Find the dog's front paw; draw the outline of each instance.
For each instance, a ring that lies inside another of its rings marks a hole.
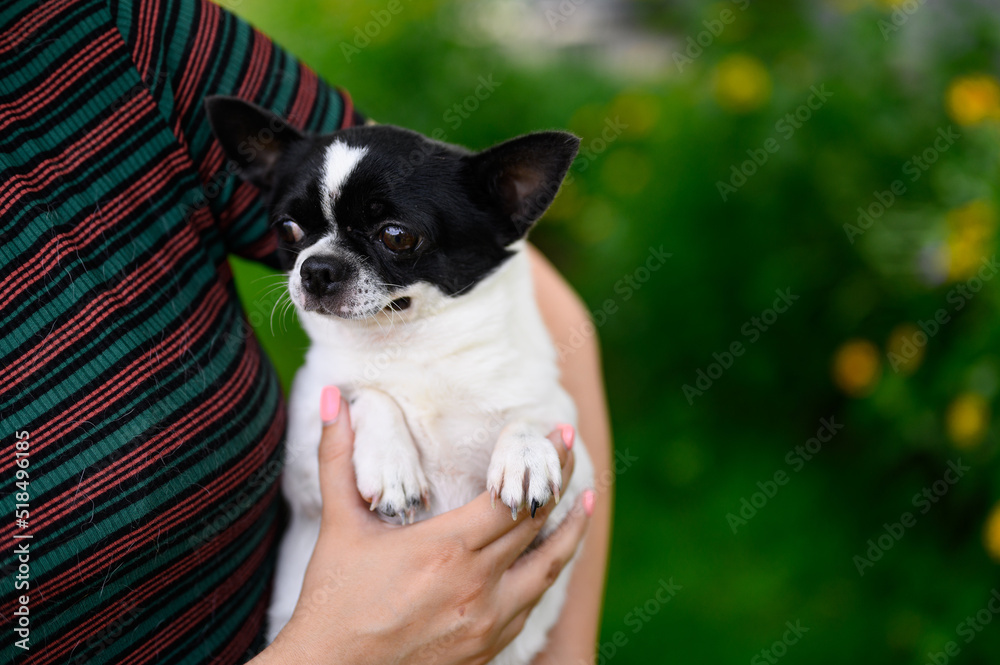
[[[371,508],[390,518],[398,517],[402,523],[413,522],[418,508],[429,504],[429,485],[421,467],[418,456],[412,445],[394,445],[383,442],[383,445],[363,447],[355,451],[354,460],[359,492],[371,504]]]
[[[375,390],[362,390],[350,404],[356,433],[353,459],[359,493],[371,504],[371,510],[378,510],[383,516],[391,518],[398,517],[405,524],[408,519],[413,523],[418,506],[429,506],[429,485],[422,469],[418,450],[408,429],[404,415],[396,402],[383,393]]]
[[[537,509],[545,504],[554,496],[557,502],[561,485],[561,469],[558,454],[550,441],[535,428],[523,423],[515,423],[502,430],[493,452],[487,474],[487,487],[495,504],[497,496],[511,509],[512,519],[516,520],[518,511],[523,507],[529,507],[533,518]]]

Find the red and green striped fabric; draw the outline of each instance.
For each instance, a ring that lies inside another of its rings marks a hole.
[[[230,252],[271,264],[276,247],[255,189],[230,175],[203,113],[202,100],[208,94],[235,94],[272,109],[304,129],[329,131],[357,120],[347,99],[242,21],[204,0],[5,0],[0,6],[0,465],[3,537],[0,661],[23,663],[232,663],[245,661],[259,645],[280,523],[278,484],[285,415],[278,381],[240,310],[227,257]],[[28,433],[28,518],[17,524],[16,435]],[[28,596],[28,651],[16,646],[21,595]],[[14,588],[24,558],[16,549],[29,544],[27,590]]]

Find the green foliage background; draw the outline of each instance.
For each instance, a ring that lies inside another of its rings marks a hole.
[[[442,127],[449,141],[480,149],[522,132],[557,126],[575,131],[595,154],[573,167],[573,180],[532,236],[596,311],[610,298],[617,311],[599,325],[616,446],[638,460],[620,473],[602,634],[603,662],[770,662],[758,654],[783,636],[787,620],[810,629],[781,660],[790,663],[863,662],[926,663],[951,640],[962,650],[950,662],[985,663],[1000,659],[1000,621],[993,621],[967,643],[959,624],[984,608],[1000,579],[1000,512],[990,538],[986,527],[1000,494],[997,430],[989,415],[997,400],[1000,281],[989,281],[956,312],[947,295],[971,274],[953,274],[955,265],[993,256],[1000,150],[997,103],[988,94],[1000,56],[1000,10],[986,2],[908,3],[894,11],[890,2],[751,2],[636,2],[629,5],[644,31],[681,53],[726,8],[737,18],[691,62],[615,64],[601,50],[506,48],[477,37],[467,18],[476,2],[402,0],[402,10],[350,59],[342,50],[387,2],[244,1],[227,4],[353,96],[359,108],[376,119],[429,133]],[[289,318],[267,323],[275,299],[258,267],[237,264],[238,282],[251,319],[287,385],[305,349],[306,339]],[[951,315],[916,358],[895,370],[888,356],[905,326],[928,320],[942,307]],[[529,4],[505,2],[500,7],[553,39],[580,17],[570,1],[556,18]],[[908,510],[917,522],[861,576],[854,559]],[[844,228],[898,178],[907,189],[866,232],[852,239]],[[717,186],[773,136],[780,148],[725,202]],[[943,477],[948,461],[960,459],[972,469],[923,515],[911,498]],[[845,427],[797,472],[785,460],[786,454],[815,435],[824,417]],[[800,297],[754,344],[741,330],[786,288]],[[904,164],[950,126],[961,137],[912,183]],[[747,351],[689,403],[682,390],[737,340]],[[824,84],[833,95],[787,140],[775,125]],[[457,129],[445,119],[447,110],[473,93],[481,75],[501,84]],[[789,481],[734,533],[731,516],[780,470]],[[673,256],[635,290],[623,282],[660,245]],[[949,96],[957,81],[985,75],[982,119],[961,95]],[[616,117],[629,127],[601,151],[595,141]],[[961,209],[972,202],[973,241],[961,243]],[[666,606],[653,601],[662,580],[683,587]],[[835,366],[857,380],[838,387]],[[964,421],[974,431],[964,439],[955,433]],[[955,401],[979,406],[963,413]]]

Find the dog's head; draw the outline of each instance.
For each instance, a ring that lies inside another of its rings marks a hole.
[[[387,310],[434,309],[428,300],[457,297],[495,270],[512,254],[511,245],[522,239],[552,201],[578,149],[579,139],[565,132],[543,132],[522,136],[477,153],[429,139],[399,127],[378,125],[350,128],[325,135],[304,135],[272,113],[235,97],[207,97],[206,108],[212,128],[228,157],[238,165],[241,175],[263,191],[270,218],[279,231],[281,261],[290,274],[289,291],[299,310],[351,319],[369,318]]]

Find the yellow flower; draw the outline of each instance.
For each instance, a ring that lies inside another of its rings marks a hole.
[[[987,517],[984,528],[983,538],[986,551],[995,561],[1000,562],[1000,503],[997,503],[993,508]]]
[[[996,218],[993,206],[986,201],[978,200],[949,212],[946,217],[946,223],[948,230],[947,244],[948,248],[948,276],[953,281],[967,279],[974,275],[979,268],[982,258],[989,253],[996,230]]]
[[[722,107],[734,112],[747,112],[759,108],[769,99],[771,90],[771,78],[765,66],[755,57],[744,54],[736,54],[727,57],[717,65],[714,75],[714,90],[716,99]]]
[[[647,135],[656,128],[663,132],[664,125],[658,125],[657,121],[660,115],[662,101],[657,95],[641,92],[625,92],[616,97],[610,106],[607,116],[614,117],[621,116],[628,125],[624,128],[622,133],[624,137],[633,138],[639,138]]]
[[[959,78],[951,82],[946,95],[947,111],[954,121],[962,125],[971,125],[976,124],[986,119],[995,119],[1000,118],[1000,85],[995,78],[987,75],[974,75]]]
[[[989,405],[984,397],[976,393],[964,393],[955,398],[949,406],[946,415],[946,427],[948,435],[956,447],[963,449],[973,448],[979,445],[986,433],[990,418]]]
[[[853,397],[861,397],[870,394],[879,380],[881,372],[881,359],[878,349],[872,342],[862,339],[853,339],[844,343],[839,347],[834,356],[832,371],[834,383],[845,393]]]
[[[888,340],[887,351],[889,362],[892,368],[907,376],[914,373],[922,363],[927,345],[926,333],[910,323],[904,323],[893,329]]]

